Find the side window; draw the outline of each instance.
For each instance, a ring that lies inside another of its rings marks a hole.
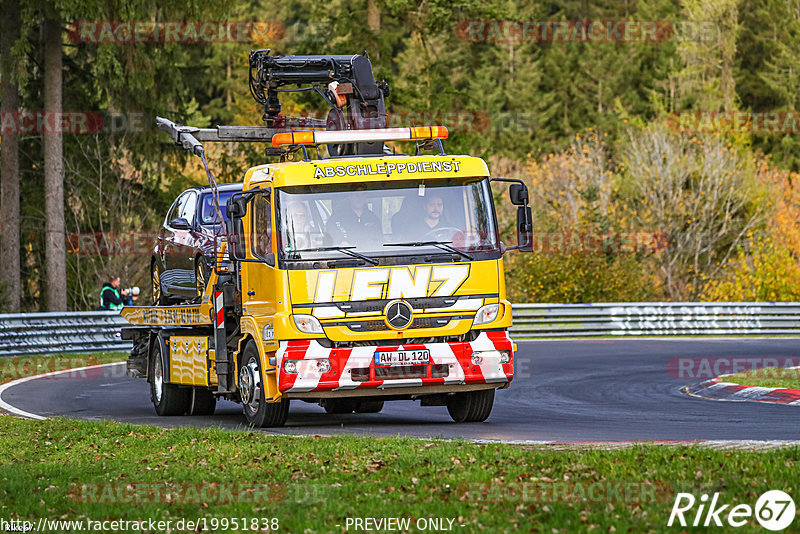
[[[181,210],[182,205],[185,203],[187,195],[186,192],[178,197],[170,209],[167,215],[165,223],[166,226],[169,226],[169,222],[178,217]]]
[[[251,203],[252,215],[251,242],[254,255],[272,265],[274,264],[274,257],[272,254],[272,225],[270,203],[265,195],[257,195]]]
[[[194,222],[197,204],[197,194],[193,191],[185,194],[186,200],[179,206],[178,215],[176,216],[186,219],[192,225]]]

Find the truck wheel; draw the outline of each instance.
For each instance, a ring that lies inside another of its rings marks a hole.
[[[354,412],[357,410],[358,404],[355,400],[349,399],[326,399],[323,404],[325,411],[329,414],[349,414]]]
[[[191,394],[189,415],[214,415],[216,404],[216,398],[210,390],[200,387],[191,388]]]
[[[150,379],[151,400],[153,403],[156,413],[160,416],[165,416],[184,415],[190,409],[191,391],[186,388],[181,388],[173,384],[168,384],[164,382],[164,376],[161,351],[161,344],[157,342],[153,344],[153,350],[151,354],[150,369],[149,375]]]
[[[456,394],[449,398],[447,402],[447,408],[450,415],[453,420],[458,423],[465,422],[482,422],[486,420],[490,414],[493,406],[495,392],[494,388],[489,390],[474,391]]]
[[[243,352],[242,364],[239,373],[239,393],[242,399],[244,415],[249,423],[255,427],[279,427],[284,425],[288,415],[289,407],[289,400],[284,398],[279,402],[266,402],[264,389],[262,381],[261,365],[257,347],[251,339],[246,345]]]
[[[384,401],[363,401],[358,404],[358,406],[355,413],[377,413],[381,412],[384,406]]]

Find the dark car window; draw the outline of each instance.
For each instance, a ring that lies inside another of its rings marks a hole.
[[[204,225],[213,225],[219,223],[215,210],[213,199],[213,196],[210,192],[201,196],[199,209],[200,223]],[[227,202],[236,191],[224,191],[219,193],[219,206],[224,221],[228,221],[227,208]]]
[[[165,225],[166,225],[177,216],[178,211],[178,207],[181,203],[183,199],[183,195],[178,197],[169,210],[165,220]]]
[[[183,203],[178,206],[178,217],[186,219],[190,225],[193,224],[195,217],[197,197],[197,192],[191,191],[183,195],[186,197]]]

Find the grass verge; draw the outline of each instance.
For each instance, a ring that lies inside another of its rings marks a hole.
[[[341,437],[296,438],[252,432],[189,428],[168,430],[145,426],[60,419],[38,422],[0,415],[0,518],[18,517],[36,522],[40,518],[83,519],[168,520],[211,518],[277,518],[280,532],[343,532],[348,518],[402,517],[415,519],[428,517],[453,519],[455,532],[487,530],[538,532],[614,531],[663,532],[677,491],[687,491],[697,496],[720,491],[720,503],[754,503],[760,493],[777,488],[798,496],[800,448],[788,448],[759,453],[711,450],[684,446],[640,446],[619,450],[555,450],[546,448],[397,438]],[[245,531],[217,526],[216,531]],[[753,531],[761,528],[752,520]]]
[[[752,386],[771,387],[794,389],[800,389],[800,368],[783,368],[768,367],[760,369],[751,370],[731,375],[724,376],[723,380],[733,383]]]
[[[67,354],[48,356],[28,356],[6,357],[0,358],[0,384],[21,378],[33,376],[55,371],[61,371],[101,364],[125,361],[129,353],[117,352],[98,352],[90,354]]]

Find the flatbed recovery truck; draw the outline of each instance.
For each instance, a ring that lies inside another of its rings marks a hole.
[[[241,403],[247,422],[256,427],[284,425],[292,399],[321,404],[328,413],[376,413],[390,400],[419,400],[422,406],[445,405],[455,422],[483,422],[491,413],[495,390],[508,387],[513,377],[515,345],[507,334],[512,321],[511,304],[506,300],[502,255],[509,249],[530,250],[532,225],[526,187],[520,180],[491,178],[485,162],[478,157],[445,155],[442,140],[449,135],[445,127],[353,128],[299,131],[275,114],[275,100],[264,97],[267,127],[190,128],[159,119],[159,127],[171,133],[175,142],[202,158],[211,183],[215,183],[204,156],[203,141],[267,141],[282,161],[250,168],[243,177],[243,188],[227,202],[227,221],[204,293],[197,303],[168,306],[125,307],[121,313],[132,325],[123,329],[123,337],[135,341],[127,369],[130,376],[146,377],[156,412],[160,415],[211,415],[219,397]],[[490,181],[511,182],[511,202],[517,206],[517,246],[507,248],[500,242]],[[371,82],[371,65],[368,78],[330,69],[327,76],[347,76],[353,83],[343,105],[334,109],[340,127],[370,116],[353,110],[364,96],[384,97],[363,88]],[[330,56],[288,56],[307,60],[284,63],[278,71],[315,68],[313,62]],[[384,143],[404,140],[415,144],[414,156],[390,152]],[[321,151],[327,144],[329,157],[309,158],[308,149]],[[335,105],[343,103],[330,84],[326,94]],[[302,161],[288,161],[288,154],[302,151]],[[319,68],[308,76],[326,76]],[[429,228],[432,216],[439,224]]]

